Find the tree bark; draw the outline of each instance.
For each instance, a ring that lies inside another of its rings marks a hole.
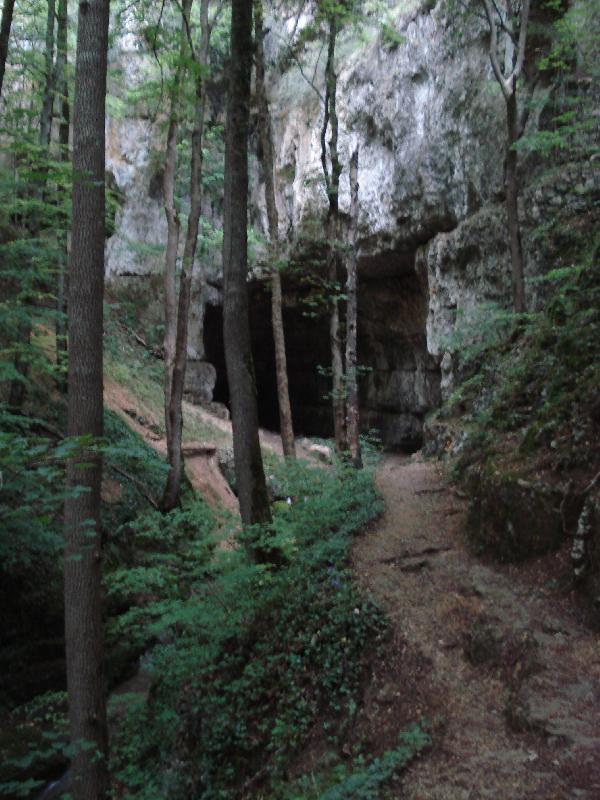
[[[335,71],[335,50],[337,35],[337,18],[332,14],[329,19],[328,53],[325,72],[326,93],[325,97],[324,121],[321,133],[321,156],[329,204],[327,229],[328,233],[327,252],[327,277],[331,294],[330,325],[330,338],[332,381],[332,406],[334,429],[334,437],[336,450],[339,454],[347,449],[346,419],[346,392],[340,326],[340,313],[338,293],[338,279],[339,195],[339,185],[342,168],[338,152],[338,122],[336,102],[337,78]],[[326,138],[328,126],[331,130],[329,142],[329,154],[331,165],[330,175],[327,166]]]
[[[59,0],[57,20],[57,50],[55,68],[55,84],[59,95],[61,108],[59,128],[59,137],[60,159],[66,163],[69,159],[69,134],[70,114],[67,67],[68,29],[68,0]],[[60,259],[58,267],[57,292],[56,345],[56,359],[59,372],[58,385],[60,391],[65,394],[67,387],[65,372],[68,358],[67,339],[67,326],[66,322],[68,282],[67,274],[68,254],[68,236],[66,229],[60,235]]]
[[[262,10],[262,0],[255,0],[255,15],[256,91],[258,111],[258,124],[261,147],[269,234],[269,246],[272,272],[271,277],[271,306],[281,438],[284,456],[296,457],[291,407],[289,394],[285,339],[282,310],[282,286],[278,262],[280,250],[278,215],[275,196],[274,157],[271,121],[265,82],[265,67],[263,41],[264,36]]]
[[[82,0],[79,5],[76,65],[73,144],[73,227],[70,271],[68,436],[96,440],[103,434],[103,360],[102,355],[104,267],[105,157],[105,105],[109,12],[109,0]],[[72,748],[73,800],[105,800],[109,791],[106,697],[103,666],[100,493],[102,470],[101,456],[85,442],[67,466],[68,497],[65,504],[65,628],[70,731]]]
[[[51,137],[53,110],[54,103],[55,85],[54,52],[54,27],[56,12],[56,0],[48,0],[47,13],[47,22],[45,44],[45,78],[40,125],[40,145],[46,150],[49,148]]]
[[[515,146],[519,138],[516,90],[506,99],[507,123],[507,142],[505,176],[505,187],[508,231],[512,270],[512,281],[514,310],[518,313],[525,313],[526,307],[524,280],[524,261],[521,232],[518,214],[519,181],[518,176],[518,154]]]
[[[1,22],[0,23],[0,97],[1,97],[7,57],[9,41],[14,9],[15,0],[4,0]]]
[[[526,312],[526,302],[524,280],[524,257],[518,211],[519,182],[518,173],[518,156],[515,146],[522,135],[527,114],[527,110],[520,125],[518,117],[517,88],[519,79],[523,71],[525,58],[530,8],[530,0],[523,0],[521,11],[517,17],[519,29],[517,37],[513,26],[517,24],[514,18],[512,7],[508,7],[509,14],[504,19],[502,9],[491,0],[481,0],[483,5],[490,32],[489,54],[493,71],[505,99],[507,119],[507,134],[505,168],[505,187],[508,234],[511,266],[514,312],[521,313]],[[517,45],[503,71],[498,58],[498,27],[511,32],[510,40]]]
[[[358,277],[356,244],[358,223],[358,195],[359,191],[358,174],[358,148],[351,157],[350,166],[350,185],[351,201],[349,245],[350,249],[347,261],[347,282],[346,286],[347,302],[346,325],[346,372],[347,394],[347,436],[351,459],[354,466],[358,468],[362,468],[362,460],[360,442],[360,424],[357,367],[357,335],[358,313]]]
[[[227,371],[231,400],[235,470],[242,522],[246,525],[270,522],[271,517],[258,434],[257,400],[254,367],[251,348],[247,283],[247,248],[248,140],[251,61],[252,0],[233,0],[232,4],[230,76],[226,136],[223,247],[224,291],[224,337]]]
[[[171,418],[171,397],[177,329],[177,301],[176,268],[180,231],[180,220],[175,201],[175,187],[177,167],[177,146],[179,123],[179,108],[185,55],[188,49],[186,22],[191,10],[192,0],[184,0],[182,8],[182,18],[180,34],[179,56],[170,97],[170,111],[163,180],[163,193],[165,212],[167,220],[167,242],[165,260],[164,303],[165,322],[164,349],[165,374],[164,381],[164,402],[165,424],[167,443],[172,441]]]
[[[202,201],[202,147],[206,100],[206,91],[204,78],[208,66],[210,35],[208,14],[209,0],[201,0],[201,37],[200,52],[196,62],[197,66],[195,116],[191,150],[190,205],[180,280],[175,353],[170,394],[169,417],[170,438],[167,439],[168,459],[170,467],[162,503],[163,509],[168,510],[178,502],[183,472],[182,443],[182,428],[183,422],[182,405],[186,374],[189,311],[194,261],[196,252]]]

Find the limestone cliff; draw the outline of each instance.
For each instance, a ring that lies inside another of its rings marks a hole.
[[[361,403],[365,427],[378,427],[389,446],[417,447],[420,441],[423,417],[452,385],[452,360],[448,343],[458,321],[482,303],[510,301],[510,274],[503,209],[503,162],[505,107],[489,66],[486,29],[475,16],[458,27],[446,2],[397,3],[387,17],[399,35],[390,42],[373,16],[355,31],[341,36],[338,49],[338,106],[342,164],[340,207],[346,213],[349,203],[347,166],[352,149],[359,146],[359,264],[360,298],[359,359],[370,370],[362,380]],[[308,21],[308,14],[286,19],[280,10],[277,20],[271,19],[266,48],[272,66],[270,92],[274,126],[281,234],[298,264],[309,255],[300,243],[304,234],[322,230],[326,204],[320,161],[321,109],[317,91],[323,82],[324,53],[317,43],[302,55],[304,78],[295,60],[284,58],[286,48]],[[166,232],[154,151],[160,150],[159,124],[129,117],[109,122],[109,166],[124,197],[107,250],[107,275],[111,281],[151,282],[163,264],[158,250],[130,246],[132,242],[158,246],[166,240]],[[302,315],[302,291],[293,279],[287,283],[286,315],[293,409],[305,433],[326,433],[329,425],[324,393],[328,387],[316,367],[328,363],[326,332],[319,321]],[[217,399],[227,400],[219,338],[219,274],[214,269],[203,293],[196,296],[191,356],[211,360],[217,368]],[[267,308],[260,283],[254,283],[254,325],[259,393],[265,425],[277,420],[269,406],[273,370]],[[568,188],[563,174],[547,180],[544,190],[531,182],[525,193],[522,212],[526,232],[543,217],[547,203],[564,202]],[[264,188],[254,162],[251,223],[265,232]],[[544,259],[528,235],[524,235],[528,278],[537,274]],[[149,56],[130,51],[122,61],[126,80],[140,72],[135,63]],[[530,125],[536,126],[548,88],[539,84]],[[583,180],[574,166],[572,179],[581,183],[580,197],[596,191],[593,175]],[[205,321],[214,328],[201,333],[206,301],[213,309]],[[531,175],[533,167],[525,162],[524,172]]]

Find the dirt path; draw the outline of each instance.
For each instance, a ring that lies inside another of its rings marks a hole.
[[[385,735],[386,728],[401,728],[407,720],[423,715],[433,723],[434,748],[409,770],[403,783],[402,800],[598,800],[600,793],[600,637],[580,626],[568,603],[556,602],[547,590],[524,580],[517,570],[486,565],[468,554],[461,539],[466,507],[445,483],[438,465],[419,458],[385,457],[378,473],[378,484],[386,502],[386,514],[377,526],[356,543],[353,562],[359,581],[374,595],[390,617],[394,631],[388,659],[375,678],[368,697],[373,735]]]

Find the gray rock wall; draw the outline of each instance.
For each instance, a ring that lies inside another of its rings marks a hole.
[[[402,40],[397,46],[386,45],[373,18],[360,32],[340,36],[338,48],[338,107],[342,164],[340,203],[342,213],[349,212],[348,160],[353,148],[359,147],[359,268],[362,326],[359,358],[370,371],[361,384],[364,424],[381,427],[389,444],[418,443],[424,415],[452,389],[453,369],[449,352],[456,329],[484,303],[510,301],[509,257],[505,241],[503,194],[504,103],[490,69],[485,28],[474,18],[458,27],[446,1],[437,2],[400,2],[389,11]],[[296,21],[283,18],[281,8],[277,20],[270,20],[266,46],[271,63],[269,87],[274,124],[281,238],[288,242],[298,264],[309,255],[301,243],[303,235],[322,237],[326,203],[320,160],[321,101],[293,62],[277,67]],[[108,122],[108,165],[125,199],[116,217],[116,231],[107,244],[107,274],[109,281],[144,280],[163,269],[160,247],[167,240],[156,155],[162,151],[164,132],[159,122],[125,116]],[[543,187],[531,185],[524,194],[523,213],[529,278],[538,272],[544,256],[528,234],[552,203],[563,203],[571,182],[563,177]],[[204,303],[220,303],[220,273],[214,261],[203,293],[195,292],[190,355],[200,361],[204,356],[202,329]],[[125,81],[141,80],[147,58],[130,38],[123,52],[117,54]],[[252,224],[267,231],[263,186],[255,159],[252,164]],[[304,71],[322,89],[325,54],[320,46],[312,45],[304,57]],[[290,313],[293,342],[309,341],[301,315]],[[578,181],[585,196],[597,191],[597,183],[588,178]],[[544,89],[538,89],[539,108],[531,115],[532,126],[543,109]],[[195,370],[195,394],[202,395],[199,384],[204,367]],[[296,29],[297,33],[310,19],[304,14]]]

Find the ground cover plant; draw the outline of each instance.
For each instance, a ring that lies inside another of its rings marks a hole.
[[[148,699],[135,698],[113,751],[113,770],[124,797],[149,800],[161,797],[228,798],[257,795],[258,790],[285,797],[295,756],[309,737],[317,733],[334,747],[342,742],[358,707],[369,663],[385,640],[386,622],[373,602],[359,593],[351,578],[348,557],[352,536],[382,509],[373,485],[371,466],[360,473],[342,464],[328,471],[290,462],[272,467],[278,490],[292,499],[292,505],[277,504],[271,530],[253,528],[244,535],[243,547],[221,550],[209,536],[194,545],[203,551],[182,581],[155,579],[155,601],[142,626],[148,641],[159,641],[147,654],[144,667],[154,676]],[[364,785],[373,787],[401,763],[387,755]],[[416,735],[408,750],[418,752],[425,739]],[[371,789],[347,796],[369,798]]]

